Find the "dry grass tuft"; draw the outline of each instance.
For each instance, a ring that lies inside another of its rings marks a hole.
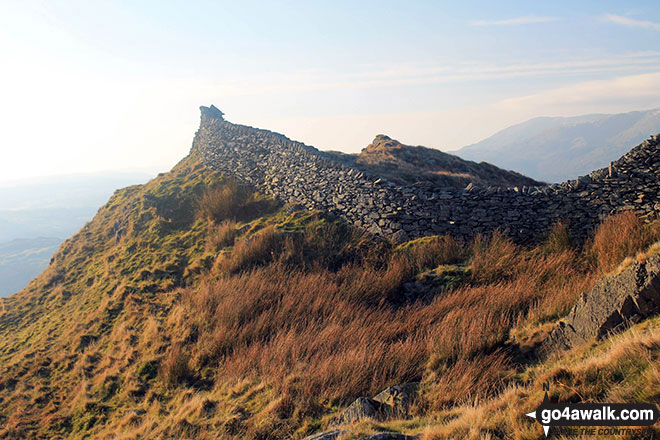
[[[181,384],[193,377],[193,373],[191,369],[189,355],[178,343],[170,348],[161,366],[160,373],[163,380],[168,386],[173,387]]]
[[[284,241],[283,234],[278,231],[273,227],[269,226],[253,236],[247,237],[235,243],[233,252],[221,256],[216,263],[216,267],[220,272],[228,274],[233,274],[253,268],[274,261],[282,249]]]
[[[197,214],[199,218],[213,221],[219,223],[225,220],[249,220],[274,211],[278,206],[273,200],[264,198],[255,193],[247,187],[232,180],[226,180],[220,184],[212,186],[202,193],[196,200]]]
[[[541,249],[547,253],[560,253],[572,250],[573,248],[573,244],[566,224],[562,222],[558,222],[553,227]]]
[[[634,256],[652,243],[653,237],[648,228],[645,228],[643,223],[633,211],[626,211],[604,220],[597,230],[587,251],[589,256],[602,274],[607,274],[614,270],[624,258]]]
[[[206,242],[206,252],[216,252],[223,248],[233,245],[236,238],[239,235],[238,226],[236,222],[232,220],[224,220],[219,225],[215,226],[209,235]]]
[[[516,267],[524,256],[519,247],[515,245],[511,239],[499,231],[495,231],[488,237],[479,234],[473,241],[471,247],[471,258],[470,263],[472,270],[473,281],[477,283],[493,283],[508,279],[513,275]]]
[[[450,236],[433,236],[423,238],[407,243],[398,249],[408,257],[418,272],[435,268],[441,265],[454,264],[463,260],[465,256],[465,252],[456,240]]]

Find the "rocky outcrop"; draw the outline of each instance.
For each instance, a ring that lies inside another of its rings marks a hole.
[[[356,400],[345,410],[328,425],[334,427],[351,424],[365,419],[382,420],[393,418],[403,418],[407,417],[412,397],[417,389],[418,383],[412,383],[400,386],[390,386],[372,398],[365,397],[361,397]]]
[[[393,418],[407,418],[412,398],[417,391],[418,383],[411,383],[400,386],[390,386],[372,398],[362,397],[357,399],[338,416],[330,422],[328,426],[332,430],[308,436],[303,440],[332,440],[346,433],[346,430],[338,429],[339,427],[349,425],[367,419],[382,421]],[[418,437],[394,433],[380,433],[369,437],[365,440],[411,440]]]
[[[337,426],[351,424],[365,419],[384,420],[387,416],[387,407],[381,403],[371,398],[361,397],[357,399],[348,407],[331,423],[331,426]]]
[[[605,216],[624,210],[633,210],[646,219],[660,210],[660,136],[655,136],[636,147],[609,167],[561,184],[506,188],[471,185],[459,190],[426,183],[402,185],[371,177],[361,171],[338,162],[330,156],[302,143],[293,141],[280,134],[226,122],[218,109],[202,108],[201,124],[193,143],[192,151],[200,155],[208,166],[226,172],[284,202],[303,205],[307,208],[324,210],[372,233],[401,241],[434,234],[447,234],[467,240],[479,233],[486,233],[496,229],[503,230],[519,242],[536,240],[560,220],[567,221],[573,238],[579,241],[584,240]]]
[[[594,339],[598,340],[623,329],[628,325],[642,320],[654,314],[660,313],[660,255],[655,255],[642,262],[635,262],[619,274],[601,279],[590,292],[583,294],[575,306],[550,334],[538,351],[541,357],[546,357],[551,353],[571,348]]]
[[[485,162],[480,163],[464,160],[459,157],[436,149],[405,145],[385,135],[377,135],[371,144],[366,147],[358,154],[347,154],[339,152],[325,152],[332,158],[350,167],[355,168],[377,178],[382,177],[397,185],[409,185],[427,182],[439,187],[450,187],[462,189],[471,183],[481,186],[505,187],[514,186],[536,186],[542,183],[512,171],[507,171]]]

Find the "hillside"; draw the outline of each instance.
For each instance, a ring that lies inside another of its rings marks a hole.
[[[453,153],[465,159],[492,163],[500,167],[517,171],[538,180],[549,182],[560,182],[581,175],[587,174],[593,170],[607,166],[611,162],[627,152],[631,145],[637,144],[652,134],[660,132],[660,109],[619,114],[598,114],[573,117],[540,117],[505,129],[482,141],[462,148]]]
[[[596,292],[602,277],[624,275],[657,258],[660,225],[629,210],[604,219],[586,241],[572,242],[568,226],[559,219],[532,244],[518,243],[500,231],[458,237],[429,230],[417,239],[397,240],[384,229],[372,232],[336,213],[351,212],[349,199],[346,210],[307,209],[305,203],[319,198],[318,206],[339,195],[328,190],[328,180],[335,175],[350,197],[361,198],[363,188],[400,194],[394,185],[383,187],[317,151],[273,133],[227,123],[215,108],[203,108],[202,122],[189,157],[148,183],[118,190],[81,231],[63,243],[46,271],[19,293],[0,300],[0,438],[301,439],[319,432],[335,432],[324,438],[369,438],[372,434],[391,432],[390,438],[543,438],[543,428],[524,415],[541,403],[544,383],[550,383],[553,400],[660,401],[660,323],[653,313],[626,315],[642,323],[614,338],[602,337],[542,356],[539,349],[586,292]],[[618,170],[629,172],[633,158],[648,160],[654,141],[635,148]],[[324,196],[307,187],[306,175],[326,188]],[[271,197],[275,189],[296,198],[296,202]],[[404,215],[413,215],[418,205],[403,205]],[[643,182],[648,172],[633,176],[635,184]],[[298,177],[295,188],[286,183],[290,175]],[[381,208],[371,203],[366,215]]]
[[[484,162],[478,163],[464,160],[456,156],[433,149],[419,146],[415,147],[405,145],[384,135],[377,135],[373,142],[357,154],[352,155],[338,152],[327,152],[335,159],[370,175],[384,178],[397,184],[404,185],[410,185],[421,182],[429,182],[439,187],[465,188],[470,183],[482,186],[510,187],[519,186],[534,186],[540,183],[515,172],[506,171]]]

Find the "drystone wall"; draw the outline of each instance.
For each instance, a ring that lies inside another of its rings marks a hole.
[[[399,242],[418,237],[446,233],[466,241],[477,234],[501,229],[520,242],[535,241],[560,220],[566,221],[574,238],[579,241],[585,239],[604,216],[623,210],[632,209],[645,218],[650,218],[660,211],[660,135],[652,137],[606,168],[561,184],[532,187],[501,188],[468,186],[461,190],[424,185],[402,186],[360,172],[337,162],[324,153],[279,134],[225,121],[222,112],[212,106],[202,107],[201,125],[194,138],[192,151],[200,154],[207,165],[231,175],[286,203],[296,203],[311,209],[325,210],[357,226]]]

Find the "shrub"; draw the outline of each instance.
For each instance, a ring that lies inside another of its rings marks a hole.
[[[233,245],[235,240],[239,233],[236,222],[232,220],[224,220],[218,225],[213,227],[206,241],[206,250],[209,252],[216,252],[225,247]]]
[[[626,211],[613,216],[608,217],[598,228],[587,250],[588,255],[598,270],[604,274],[612,271],[627,257],[633,257],[650,245],[653,239],[652,235],[635,213],[631,211]]]
[[[264,229],[257,234],[243,239],[235,243],[233,251],[229,254],[223,255],[219,260],[217,266],[222,273],[232,274],[247,270],[273,261],[277,258],[283,247],[283,234],[271,226]]]
[[[511,239],[499,231],[495,231],[487,238],[482,235],[478,235],[473,241],[471,247],[471,257],[470,262],[473,281],[477,283],[490,283],[504,280],[510,277],[515,271],[521,260],[522,253],[520,248],[513,243]]]
[[[179,344],[176,344],[171,347],[168,352],[165,359],[161,365],[160,371],[164,382],[169,386],[175,386],[184,382],[192,378],[192,370],[190,366],[190,361],[189,356]]]
[[[433,269],[440,265],[453,264],[461,261],[464,257],[464,253],[458,242],[450,236],[429,236],[407,243],[400,248],[400,251],[407,253],[418,271]]]

